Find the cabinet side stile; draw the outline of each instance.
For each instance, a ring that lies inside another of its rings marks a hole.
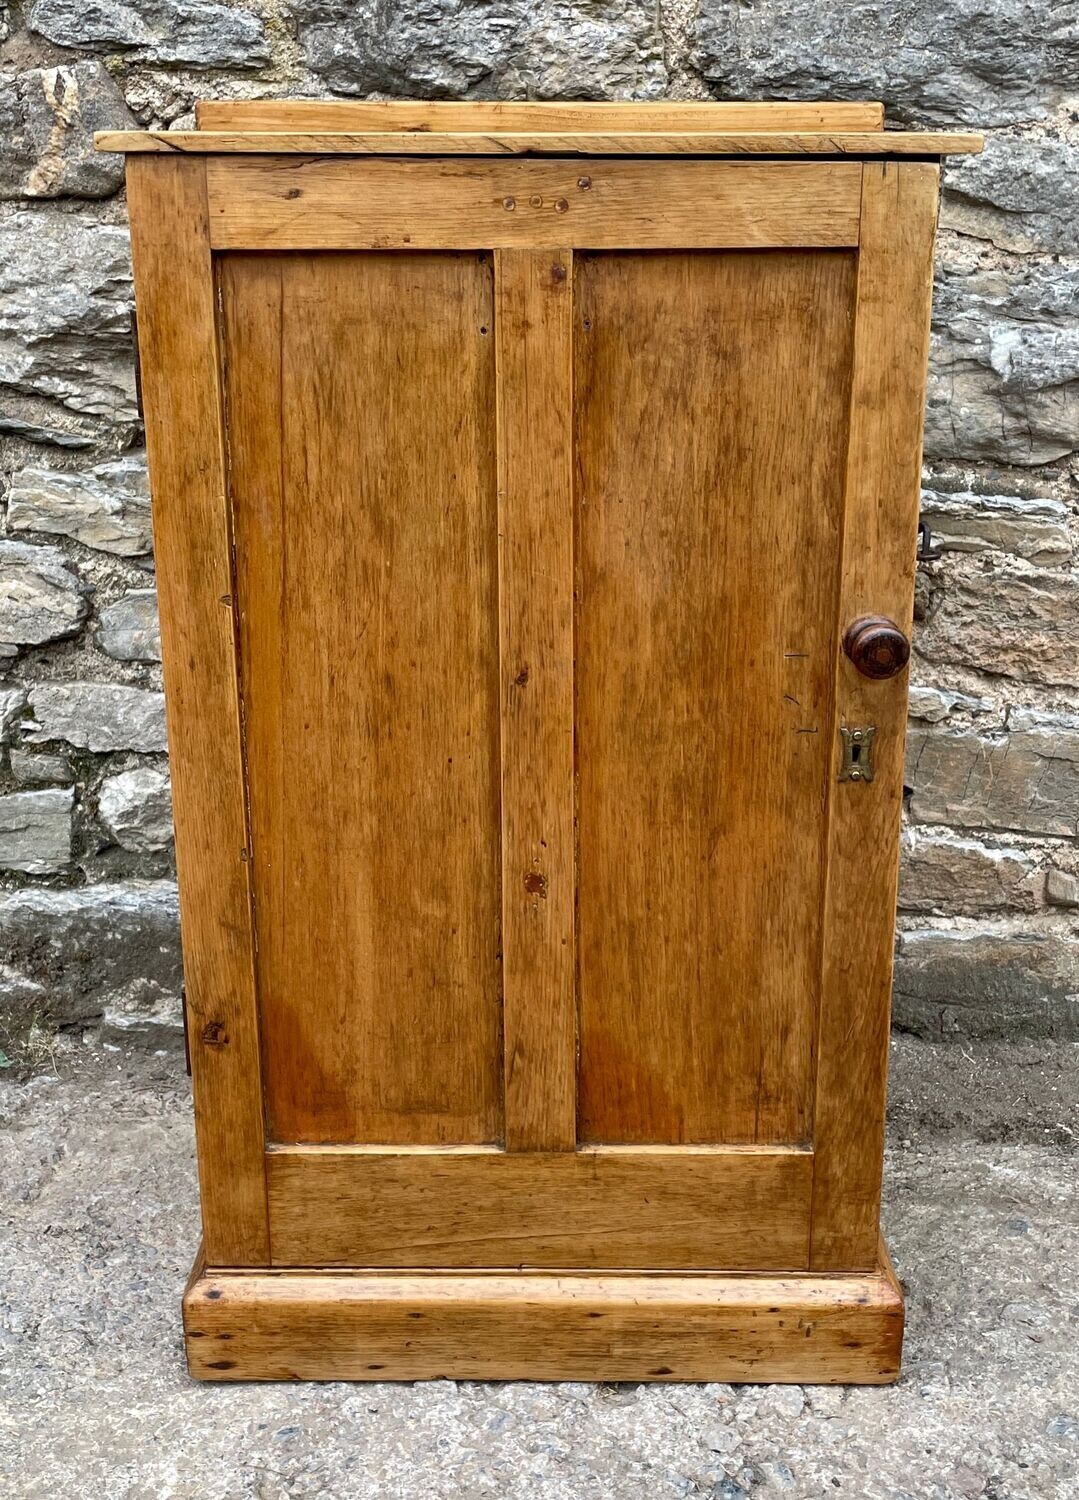
[[[253,930],[224,427],[214,279],[207,218],[205,164],[194,159],[129,159],[127,175],[158,583],[184,961],[206,1262],[210,1267],[270,1264]]]
[[[879,1261],[879,1217],[908,674],[877,681],[860,675],[843,651],[841,637],[848,624],[863,615],[887,615],[908,637],[911,630],[934,242],[939,179],[936,163],[864,163],[845,504],[836,642],[835,714],[825,877],[814,1137],[814,1181],[810,1269],[825,1272],[873,1269]],[[840,730],[872,729],[873,779],[838,781],[843,751]]]

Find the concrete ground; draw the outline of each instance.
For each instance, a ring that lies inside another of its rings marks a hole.
[[[1075,1047],[931,1047],[903,1039],[895,1047],[886,1226],[910,1300],[904,1375],[895,1388],[427,1384],[209,1387],[189,1382],[182,1363],[178,1300],[198,1236],[191,1120],[185,1079],[174,1055],[146,1057],[66,1044],[46,1074],[0,1083],[3,1191],[0,1195],[0,1491],[4,1496],[126,1500],[321,1497],[433,1500],[496,1496],[644,1500],[680,1497],[894,1500],[1073,1500],[1079,1496],[1079,1069]]]

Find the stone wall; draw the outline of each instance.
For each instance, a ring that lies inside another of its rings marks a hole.
[[[307,5],[282,0],[27,0],[0,14],[0,460],[3,530],[0,540],[0,1012],[7,1037],[37,1022],[100,1026],[157,1040],[177,1024],[180,967],[146,478],[134,389],[130,328],[131,288],[120,160],[92,154],[93,128],[190,125],[197,97],[266,95],[590,98],[879,98],[895,124],[988,127],[986,155],[949,166],[944,195],[926,448],[925,508],[941,555],[920,572],[896,999],[897,1024],[929,1036],[1075,1033],[1079,984],[1079,585],[1075,566],[1079,392],[1079,117],[1065,91],[1079,76],[1079,47],[1070,0],[905,0],[900,6],[832,0],[661,0],[659,5],[609,0],[319,0]]]

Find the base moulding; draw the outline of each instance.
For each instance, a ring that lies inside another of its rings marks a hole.
[[[416,1380],[420,1379],[840,1383],[889,1384],[899,1373],[904,1321],[903,1291],[882,1244],[880,1265],[870,1273],[579,1272],[486,1270],[406,1271],[207,1268],[199,1255],[182,1299],[189,1372],[201,1380]]]

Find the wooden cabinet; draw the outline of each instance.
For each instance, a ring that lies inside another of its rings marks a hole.
[[[197,133],[105,136],[102,147],[126,150],[168,702],[190,1038],[205,1240],[184,1304],[190,1369],[203,1379],[484,1377],[889,1381],[898,1373],[903,1301],[878,1234],[892,936],[932,253],[941,152],[977,149],[977,138],[883,134],[878,105],[463,106],[256,104],[203,105]]]

